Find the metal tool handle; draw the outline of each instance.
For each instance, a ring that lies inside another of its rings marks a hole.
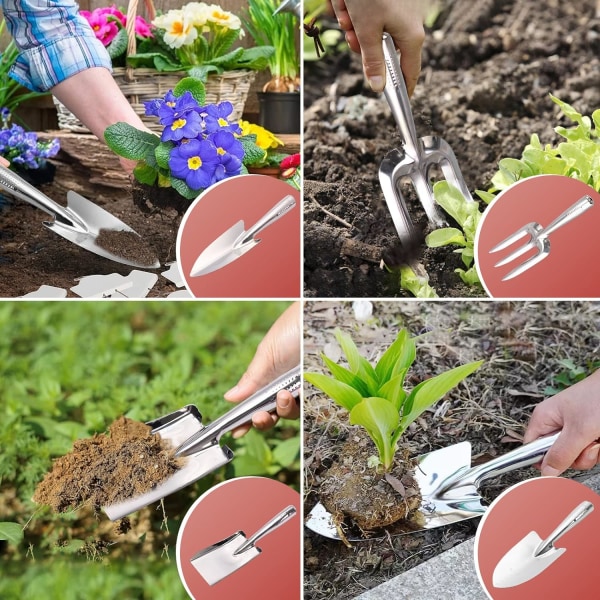
[[[20,199],[25,201],[52,216],[59,222],[71,227],[79,227],[88,230],[87,226],[67,210],[31,185],[19,176],[0,164],[0,187],[10,194]]]
[[[559,524],[547,538],[540,543],[534,551],[534,556],[536,557],[551,549],[556,541],[578,524],[594,510],[594,505],[588,501],[583,501]]]
[[[276,401],[277,393],[282,390],[288,390],[296,399],[299,395],[302,382],[301,379],[300,366],[296,366],[264,387],[198,432],[189,438],[177,448],[176,455],[196,452],[208,444],[218,441],[222,435],[234,429],[251,421],[253,415],[260,411],[273,411],[276,407]]]
[[[303,15],[302,12],[302,7],[301,0],[283,0],[277,9],[274,11],[273,16],[281,12],[288,12],[294,14],[301,20]]]
[[[295,207],[296,203],[295,198],[291,195],[287,195],[271,209],[260,219],[244,233],[242,238],[234,243],[234,246],[242,245],[252,240],[254,236],[286,214]]]
[[[594,206],[594,200],[588,195],[584,196],[566,210],[540,232],[540,236],[546,237],[558,229],[576,218]]]
[[[282,525],[294,516],[296,515],[296,508],[292,505],[290,505],[274,517],[258,530],[233,553],[237,555],[254,546],[257,541],[276,529]]]
[[[528,444],[522,446],[482,464],[462,471],[443,482],[440,493],[452,489],[467,485],[473,485],[477,486],[484,481],[523,467],[533,465],[540,461],[558,437],[560,432],[552,435],[538,439]]]
[[[402,136],[404,145],[409,154],[413,154],[418,153],[419,143],[411,108],[408,93],[402,72],[400,63],[392,37],[387,33],[383,33],[383,50],[387,73],[384,93]]]

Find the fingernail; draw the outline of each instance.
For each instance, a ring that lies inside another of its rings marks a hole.
[[[229,399],[230,395],[231,396],[235,397],[239,390],[239,387],[240,386],[236,385],[225,393],[224,396],[225,399]]]
[[[550,466],[547,465],[542,468],[541,472],[542,476],[547,476],[556,477],[560,475],[560,471]]]
[[[286,394],[281,400],[278,400],[278,404],[280,408],[285,409],[287,409],[290,405],[290,396]]]
[[[372,90],[376,92],[381,92],[384,88],[384,81],[382,77],[380,76],[374,76],[369,78],[369,84]]]

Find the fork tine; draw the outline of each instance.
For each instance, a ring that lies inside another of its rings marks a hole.
[[[512,270],[506,275],[502,279],[503,282],[514,278],[518,276],[531,268],[540,262],[548,256],[548,252],[540,252],[524,262],[519,266]]]
[[[491,249],[490,248],[489,253],[494,253],[503,250],[508,247],[522,238],[526,235],[530,235],[530,231],[528,230],[528,226],[526,225],[509,236],[497,244]]]
[[[510,263],[515,259],[524,254],[536,246],[533,241],[529,241],[507,256],[495,264],[494,267],[500,267]]]

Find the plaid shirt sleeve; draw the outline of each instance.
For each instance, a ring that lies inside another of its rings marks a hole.
[[[1,0],[3,13],[16,44],[20,51],[20,55],[11,70],[11,76],[24,86],[36,91],[47,91],[59,83],[77,73],[91,67],[103,67],[111,69],[111,61],[105,48],[95,36],[87,21],[78,14],[78,6],[74,0]]]

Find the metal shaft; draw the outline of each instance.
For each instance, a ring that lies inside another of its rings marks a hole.
[[[290,505],[279,513],[258,530],[234,552],[234,555],[240,554],[249,548],[254,546],[257,541],[276,529],[293,517],[297,513],[296,508],[292,505]]]

